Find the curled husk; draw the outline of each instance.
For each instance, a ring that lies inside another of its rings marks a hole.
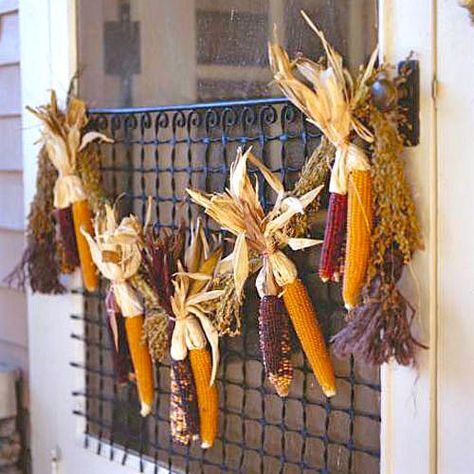
[[[269,58],[275,82],[292,103],[303,112],[311,123],[318,127],[336,148],[336,154],[331,176],[329,191],[341,194],[347,194],[349,173],[353,170],[369,170],[369,164],[363,149],[350,139],[351,132],[355,132],[359,137],[368,142],[372,141],[372,134],[356,116],[353,112],[368,92],[367,81],[372,73],[377,56],[377,48],[373,53],[365,70],[358,81],[354,81],[343,65],[342,57],[332,48],[321,31],[314,25],[303,11],[303,17],[320,39],[327,57],[327,68],[304,57],[298,57],[292,62],[283,47],[276,43],[269,43]],[[296,72],[302,76],[310,85],[296,77]]]
[[[64,112],[59,110],[56,95],[52,90],[50,103],[36,108],[26,107],[42,122],[41,141],[46,148],[48,156],[58,173],[53,191],[55,208],[65,208],[76,202],[82,201],[88,198],[78,171],[78,155],[86,149],[89,144],[97,140],[111,142],[111,140],[103,134],[92,131],[84,133],[84,129],[87,124],[86,106],[84,102],[74,97],[69,97],[68,106]]]

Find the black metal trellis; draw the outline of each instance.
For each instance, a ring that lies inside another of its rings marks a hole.
[[[295,340],[294,345],[295,376],[289,396],[282,401],[265,380],[260,359],[256,326],[256,299],[250,295],[245,305],[243,336],[222,341],[222,360],[218,384],[220,395],[220,422],[218,440],[213,448],[203,452],[197,445],[184,448],[171,443],[169,432],[169,370],[166,364],[157,369],[157,394],[154,415],[144,420],[138,417],[138,403],[132,382],[125,389],[114,386],[110,358],[110,345],[104,323],[104,284],[100,291],[85,296],[84,314],[72,317],[83,321],[84,333],[72,335],[85,343],[85,364],[71,364],[85,372],[85,390],[73,393],[77,397],[85,397],[85,410],[75,412],[86,419],[86,442],[92,436],[98,439],[98,452],[108,445],[111,458],[121,456],[120,461],[125,464],[132,453],[138,455],[142,471],[144,458],[153,461],[155,474],[161,468],[173,472],[200,473],[237,472],[250,473],[379,473],[380,393],[379,371],[354,362],[335,360],[339,394],[330,401],[323,396]],[[164,228],[176,227],[181,219],[188,221],[199,212],[185,196],[184,189],[189,186],[212,191],[223,188],[228,171],[238,146],[253,146],[255,154],[280,175],[288,187],[293,184],[304,161],[318,143],[319,135],[285,99],[255,100],[134,109],[96,109],[90,111],[91,127],[108,133],[116,142],[112,145],[104,145],[103,177],[106,188],[113,197],[125,192],[121,208],[123,212],[132,211],[143,217],[148,195],[154,196],[157,224]],[[299,268],[314,300],[320,321],[328,338],[344,323],[338,285],[322,285],[317,277],[317,248],[297,257]],[[262,183],[260,189],[265,203],[270,202],[272,196]],[[322,219],[312,229],[314,236],[322,233]]]

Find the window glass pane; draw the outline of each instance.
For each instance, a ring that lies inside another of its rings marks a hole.
[[[275,25],[279,39],[288,47],[290,54],[302,53],[317,60],[322,54],[321,45],[300,15],[301,8],[325,31],[329,40],[344,56],[350,66],[354,69],[364,62],[375,46],[376,38],[376,0],[151,0],[130,1],[118,0],[79,0],[79,60],[81,67],[81,95],[96,106],[140,106],[226,99],[262,97],[280,95],[276,88],[272,87],[267,55],[267,42],[272,36]]]

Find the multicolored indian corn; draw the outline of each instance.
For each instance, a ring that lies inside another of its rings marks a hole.
[[[59,232],[59,240],[61,243],[63,252],[61,266],[63,268],[73,269],[79,265],[79,258],[77,246],[73,219],[71,206],[64,208],[59,208],[55,210],[55,214]]]
[[[304,352],[311,366],[317,380],[326,396],[329,397],[334,396],[336,392],[336,383],[334,371],[329,353],[326,347],[324,337],[319,326],[314,308],[306,289],[301,280],[296,279],[291,283],[287,284],[284,288],[283,299],[289,315]]]
[[[188,352],[197,395],[199,413],[201,446],[204,449],[210,448],[214,443],[216,437],[218,425],[218,393],[216,384],[210,385],[212,366],[211,357],[208,349],[193,349]]]
[[[97,270],[92,258],[89,245],[81,230],[83,227],[92,237],[94,234],[91,216],[87,200],[83,200],[81,201],[77,201],[72,204],[73,219],[77,245],[81,268],[83,281],[85,287],[87,291],[92,292],[98,288],[98,277]]]
[[[171,359],[171,368],[170,372],[171,382],[170,405],[170,421],[171,433],[173,440],[182,445],[187,445],[191,440],[196,439],[199,435],[199,417],[197,405],[197,397],[193,377],[188,359],[177,361]]]
[[[128,356],[129,354],[126,340],[125,327],[122,314],[116,301],[114,293],[112,289],[109,289],[105,301],[105,306],[106,310],[105,314],[106,320],[106,325],[112,347],[112,361],[115,378],[117,384],[122,385],[127,383],[129,379],[128,362]]]
[[[352,309],[359,303],[361,290],[366,282],[366,277],[371,245],[371,234],[373,222],[372,181],[370,171],[360,170],[353,170],[349,176],[348,199],[347,234],[346,252],[344,268],[343,289],[343,299],[347,309]]]
[[[154,379],[153,368],[150,354],[147,347],[143,342],[143,328],[144,318],[142,314],[137,316],[125,317],[125,327],[129,349],[136,378],[139,397],[141,404],[141,415],[146,416],[151,412],[153,404],[154,394]]]
[[[348,200],[347,195],[343,195],[338,193],[330,193],[328,211],[325,229],[324,239],[321,250],[319,269],[319,276],[325,282],[330,280],[334,280],[338,281],[340,276],[339,272],[340,268],[340,258],[346,233],[347,213],[347,204]]]
[[[259,336],[261,352],[266,375],[275,388],[278,394],[282,397],[286,397],[288,394],[293,375],[293,366],[291,360],[291,347],[289,329],[288,315],[281,298],[271,295],[263,297],[260,302],[259,315],[258,321],[259,325]]]

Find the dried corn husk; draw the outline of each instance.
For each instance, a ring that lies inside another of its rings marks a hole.
[[[222,248],[219,244],[212,252],[202,227],[202,223],[199,218],[192,232],[191,243],[185,254],[186,270],[181,262],[178,262],[178,270],[173,279],[174,293],[171,297],[171,305],[175,321],[173,332],[171,337],[170,356],[177,361],[186,359],[189,350],[204,349],[209,341],[212,352],[212,366],[211,385],[214,383],[218,368],[219,356],[218,340],[219,336],[209,317],[214,308],[214,304],[208,305],[224,295],[224,291],[211,289],[212,280],[216,273],[222,253]]]
[[[231,165],[230,178],[230,188],[222,193],[210,195],[188,189],[187,191],[194,202],[204,207],[206,212],[224,228],[237,236],[233,253],[225,259],[225,263],[230,264],[233,273],[237,295],[241,295],[246,280],[249,274],[249,256],[252,251],[264,256],[269,262],[260,269],[257,288],[261,296],[267,294],[265,287],[270,279],[270,271],[280,287],[292,282],[297,278],[297,270],[292,261],[281,250],[286,246],[296,250],[319,244],[319,240],[291,237],[288,226],[289,222],[295,215],[303,213],[305,208],[317,197],[323,186],[311,190],[300,197],[288,196],[281,182],[258,160],[253,156],[249,148],[244,154],[239,148],[235,162]],[[248,160],[258,168],[269,185],[277,194],[276,204],[266,216],[259,200],[258,189],[252,185],[246,169]]]
[[[367,79],[371,76],[377,56],[377,48],[373,53],[365,70],[359,81],[354,82],[349,73],[343,66],[342,58],[326,40],[324,35],[311,21],[304,12],[301,12],[306,21],[319,37],[325,50],[327,58],[327,68],[304,57],[299,57],[292,61],[282,46],[276,43],[269,43],[269,56],[275,82],[292,103],[306,115],[309,121],[319,128],[336,148],[336,154],[332,172],[329,191],[341,194],[347,194],[349,171],[356,169],[365,170],[369,169],[369,163],[362,148],[351,142],[349,134],[353,131],[365,141],[371,142],[373,138],[371,133],[352,113],[367,93]],[[295,76],[296,71],[310,83],[311,87]]]
[[[88,242],[94,262],[104,276],[111,281],[111,286],[117,302],[124,317],[131,317],[143,314],[143,307],[136,292],[128,280],[136,274],[141,263],[142,228],[136,217],[132,215],[124,218],[118,225],[114,209],[109,205],[105,205],[105,214],[95,216],[95,238],[82,229],[83,234]]]
[[[59,173],[54,188],[54,207],[59,209],[66,208],[74,202],[85,200],[87,197],[77,171],[77,155],[94,141],[99,140],[109,142],[113,141],[103,134],[96,132],[89,132],[82,134],[84,128],[87,123],[86,106],[84,102],[74,97],[70,98],[64,117],[58,107],[56,95],[52,90],[50,104],[34,108],[28,107],[29,111],[35,115],[43,124],[41,139],[47,150],[49,158]]]

